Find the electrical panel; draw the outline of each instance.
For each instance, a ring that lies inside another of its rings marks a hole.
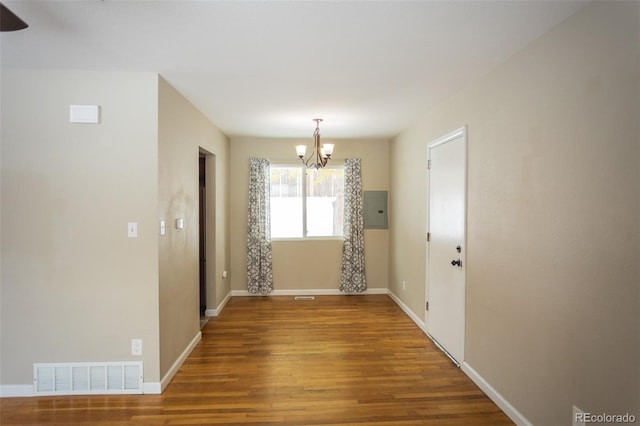
[[[388,191],[363,191],[364,211],[364,229],[388,229]]]

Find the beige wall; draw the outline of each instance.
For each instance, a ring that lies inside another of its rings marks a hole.
[[[248,162],[250,157],[260,157],[269,158],[273,163],[284,164],[288,162],[298,165],[294,146],[299,143],[310,145],[313,141],[311,136],[305,139],[279,139],[231,138],[231,179],[232,185],[231,204],[231,290],[246,290],[246,250],[248,186]],[[273,241],[273,258],[274,290],[292,289],[335,290],[339,287],[342,242],[338,240],[324,240],[320,241]],[[346,158],[357,157],[362,159],[362,176],[363,190],[388,190],[388,140],[360,140],[331,140],[336,144],[334,156],[336,162]],[[365,260],[368,288],[387,288],[388,268],[388,230],[365,230]]]
[[[130,355],[132,338],[143,338],[145,381],[159,381],[158,323],[157,142],[157,74],[148,73],[102,72],[2,71],[1,186],[2,255],[1,264],[1,385],[20,385],[33,383],[32,363],[39,362],[122,361],[141,359]],[[102,124],[69,124],[69,104],[94,104],[102,107]],[[138,239],[127,238],[127,222],[138,222]]]
[[[572,404],[592,413],[640,413],[640,374],[637,364],[640,357],[640,274],[638,264],[640,256],[640,137],[640,3],[592,3],[591,5],[507,61],[502,66],[424,116],[418,123],[398,136],[391,144],[391,238],[390,289],[421,318],[423,314],[425,270],[426,143],[462,125],[468,125],[468,226],[466,348],[465,361],[535,425],[571,424]],[[401,290],[401,280],[408,282],[406,291]]]
[[[201,148],[210,154],[212,223],[214,239],[209,240],[212,269],[221,273],[209,275],[207,307],[213,309],[230,290],[230,281],[222,279],[221,271],[229,268],[228,182],[229,140],[160,76],[152,73],[45,71],[2,71],[2,184],[1,337],[0,384],[4,386],[31,384],[33,362],[60,362],[144,360],[144,382],[159,382],[199,331],[198,274],[198,156]],[[69,124],[69,104],[96,104],[102,107],[101,124]],[[143,358],[130,355],[132,337],[143,339]],[[138,238],[127,238],[127,222],[138,222]],[[176,231],[173,221],[179,216],[185,219],[185,229]],[[166,219],[167,235],[159,236],[159,219]]]
[[[160,373],[162,378],[199,331],[199,209],[198,159],[201,149],[211,155],[208,170],[214,177],[206,183],[214,185],[213,194],[208,225],[215,230],[212,244],[207,252],[212,272],[207,278],[207,309],[215,309],[218,289],[225,294],[229,292],[229,285],[222,278],[222,271],[228,268],[227,249],[229,242],[226,208],[229,141],[188,101],[161,77],[159,81],[158,188],[158,220],[165,220],[166,234],[159,237],[160,341]],[[178,217],[184,219],[184,229],[176,229],[175,221]]]

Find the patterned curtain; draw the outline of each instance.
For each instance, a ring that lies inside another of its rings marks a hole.
[[[344,205],[344,228],[343,232],[344,240],[342,258],[340,291],[348,293],[359,293],[366,290],[366,285],[364,255],[364,232],[363,221],[364,217],[361,178],[361,159],[345,159],[345,179],[344,184],[345,188]]]
[[[247,288],[250,294],[269,294],[273,289],[272,258],[272,250],[270,236],[270,167],[269,160],[260,158],[250,158],[249,185],[248,220],[247,243]]]

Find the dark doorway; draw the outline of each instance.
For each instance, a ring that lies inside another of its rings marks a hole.
[[[199,293],[200,313],[201,317],[205,315],[206,307],[206,236],[206,163],[204,154],[200,154],[199,159],[199,262]]]

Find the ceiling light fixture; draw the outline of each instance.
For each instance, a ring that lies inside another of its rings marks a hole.
[[[304,158],[306,151],[306,145],[298,145],[295,147],[298,156],[305,166],[309,168],[314,167],[317,169],[325,167],[333,152],[334,144],[320,144],[320,138],[319,123],[324,120],[320,118],[315,118],[316,126],[315,130],[313,134],[314,140],[314,150],[306,160]]]

